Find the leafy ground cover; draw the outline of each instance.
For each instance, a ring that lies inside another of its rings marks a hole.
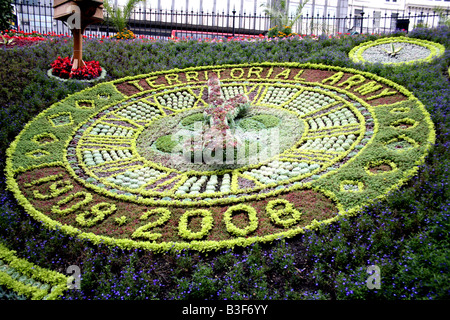
[[[143,41],[86,40],[85,55],[87,60],[99,60],[108,71],[107,80],[168,69],[212,65],[260,62],[310,62],[353,68],[373,73],[391,80],[407,88],[422,102],[430,113],[436,129],[436,143],[425,164],[421,166],[419,175],[411,180],[400,190],[389,195],[385,201],[368,206],[356,217],[348,218],[288,240],[275,241],[268,245],[256,244],[245,249],[225,250],[209,254],[187,251],[173,251],[167,254],[157,254],[137,249],[125,250],[103,245],[96,246],[88,242],[66,235],[59,230],[48,230],[24,213],[11,194],[6,191],[3,176],[2,187],[0,225],[0,241],[9,248],[14,249],[20,257],[40,266],[64,273],[68,265],[79,265],[82,271],[81,290],[70,290],[63,297],[67,299],[184,299],[189,298],[224,299],[440,299],[448,297],[450,288],[448,278],[449,229],[448,200],[448,108],[450,97],[449,81],[446,72],[450,61],[449,48],[449,27],[435,30],[417,29],[408,36],[442,43],[447,49],[444,56],[426,65],[396,67],[379,65],[361,65],[351,62],[347,56],[351,48],[367,40],[376,40],[378,36],[343,36],[338,38],[290,39],[267,41],[233,41],[222,43],[210,43],[187,41],[163,43]],[[0,89],[1,153],[1,164],[5,162],[5,151],[27,122],[54,103],[88,86],[78,82],[60,82],[45,75],[50,63],[59,56],[67,56],[72,51],[70,41],[56,39],[31,46],[2,49],[0,54],[2,85]],[[379,265],[381,272],[381,289],[369,290],[366,285],[367,265]]]

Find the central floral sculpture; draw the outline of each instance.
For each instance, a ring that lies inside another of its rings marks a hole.
[[[215,160],[220,162],[226,159],[227,163],[234,162],[234,157],[238,149],[243,144],[235,133],[236,126],[234,121],[238,116],[242,116],[250,108],[250,102],[248,97],[243,94],[238,94],[226,101],[222,93],[220,80],[215,74],[208,78],[207,84],[208,88],[208,105],[203,113],[205,122],[195,126],[196,131],[201,133],[195,138],[191,136],[185,141],[184,147],[190,151],[191,159],[195,161],[195,154],[204,154],[205,150],[209,151],[213,158],[218,154],[223,154],[223,158],[219,157],[220,158]]]

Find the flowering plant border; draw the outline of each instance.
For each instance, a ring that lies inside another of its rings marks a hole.
[[[269,215],[271,219],[275,224],[280,225],[287,228],[298,222],[301,216],[301,212],[300,212],[293,207],[292,203],[284,199],[277,199],[275,200],[269,201],[268,206],[267,204],[266,210]],[[292,218],[283,219],[280,217],[284,215],[292,215]],[[284,210],[278,209],[273,209],[279,205],[284,205]]]
[[[24,295],[33,300],[57,300],[68,288],[69,280],[73,278],[54,271],[42,268],[24,259],[17,257],[16,251],[7,249],[4,245],[0,244],[0,258],[5,264],[0,265],[4,270],[0,269],[0,285],[4,286],[18,294]],[[18,272],[18,276],[13,274]]]
[[[248,205],[240,204],[235,206],[230,207],[224,214],[224,220],[226,227],[227,231],[239,237],[243,237],[256,230],[258,226],[257,214],[255,209]],[[249,224],[244,228],[240,228],[235,225],[232,221],[232,217],[233,213],[242,211],[248,213]]]
[[[213,226],[213,220],[212,213],[208,210],[200,209],[195,210],[191,210],[184,213],[180,219],[179,228],[179,235],[185,239],[194,240],[198,240],[206,236],[208,232]],[[188,221],[190,217],[194,217],[197,216],[202,216],[201,226],[201,230],[197,232],[193,232],[188,229]]]

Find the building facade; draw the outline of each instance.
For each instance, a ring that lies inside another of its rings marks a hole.
[[[370,18],[365,21],[365,31],[377,33],[386,30],[398,29],[411,30],[416,27],[420,26],[435,27],[442,23],[443,19],[436,15],[439,11],[444,15],[448,16],[450,12],[450,0],[348,0],[348,15],[354,17],[353,21],[357,21],[357,17],[362,15]],[[359,23],[355,22],[354,26],[359,28]]]
[[[285,0],[288,13],[292,18],[298,6],[303,5],[302,16],[297,19],[293,25],[293,32],[301,34],[370,33],[385,33],[400,29],[411,30],[415,27],[422,26],[435,27],[444,21],[440,16],[433,13],[437,8],[441,8],[440,12],[447,15],[447,20],[450,12],[450,0]],[[263,33],[273,26],[273,21],[263,14],[266,7],[283,0],[143,0],[137,6],[130,19],[131,24],[139,25],[140,30],[134,30],[142,34],[154,34],[155,32],[147,28],[154,28],[155,23],[160,26],[166,24],[166,29],[172,26],[174,30],[179,29],[181,24],[183,30],[198,30],[205,26],[209,27],[208,33],[213,29],[228,35],[233,29],[243,34]],[[68,28],[60,21],[53,20],[52,13],[53,0],[13,0],[17,18],[16,24],[19,29],[26,31],[69,33]],[[114,5],[123,6],[127,0],[110,0]],[[94,26],[89,28],[88,32],[102,32],[99,27]],[[167,37],[167,33],[160,37]]]
[[[410,30],[416,26],[425,25],[430,27],[437,26],[440,22],[438,18],[427,20],[427,16],[434,15],[434,8],[442,8],[447,15],[450,11],[450,0],[285,0],[287,5],[289,14],[293,15],[300,4],[306,3],[302,11],[304,19],[300,19],[294,26],[295,31],[300,33],[311,26],[311,18],[313,26],[316,22],[321,26],[314,29],[319,33],[324,32],[344,32],[384,32],[398,28]],[[219,0],[147,0],[138,5],[143,9],[182,11],[194,12],[217,13],[231,14],[234,10],[238,15],[247,15],[260,16],[264,14],[264,6],[282,0]],[[119,5],[126,0],[113,0]],[[364,30],[360,30],[362,25]]]

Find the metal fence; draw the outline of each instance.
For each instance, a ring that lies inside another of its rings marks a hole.
[[[252,14],[239,13],[234,10],[228,13],[190,12],[167,10],[143,9],[139,8],[131,12],[128,24],[129,29],[137,35],[159,39],[168,39],[172,37],[191,37],[195,39],[242,36],[255,36],[264,35],[274,25],[269,16]],[[302,35],[335,35],[339,33],[389,33],[399,30],[409,31],[418,26],[434,27],[444,22],[449,16],[448,10],[444,15],[429,11],[429,12],[393,14],[374,12],[372,16],[363,12],[359,15],[351,15],[339,18],[334,16],[312,16],[307,13],[301,16],[293,26],[292,31]],[[34,0],[14,0],[15,18],[15,28],[27,32],[35,31],[44,34],[50,33],[63,34],[70,34],[70,30],[65,23],[53,19],[53,8],[51,3],[44,3]],[[117,31],[108,21],[108,14],[104,12],[105,21],[101,24],[90,25],[84,33],[88,36],[113,36]]]

